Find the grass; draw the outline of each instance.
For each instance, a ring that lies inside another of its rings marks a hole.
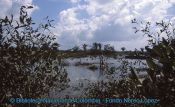
[[[58,52],[58,56],[64,58],[81,58],[89,56],[97,57],[98,56],[103,55],[107,57],[112,57],[116,59],[117,59],[117,56],[123,56],[124,54],[125,58],[130,59],[145,59],[145,56],[134,56],[134,51],[98,51],[100,50],[94,51],[90,50],[84,51],[80,50],[78,51],[69,51],[61,50],[59,51]]]

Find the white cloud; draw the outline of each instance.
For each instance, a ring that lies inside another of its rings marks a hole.
[[[12,4],[11,0],[0,0],[0,4],[1,10],[0,12],[1,16],[0,17],[4,17],[8,12],[9,8],[13,7],[12,6]]]
[[[131,19],[136,18],[142,20],[156,21],[161,20],[165,18],[170,14],[168,10],[170,8],[175,4],[174,0],[131,0],[76,0],[71,0],[71,3],[75,3],[77,4],[73,7],[63,11],[59,14],[60,19],[57,25],[56,24],[57,31],[56,29],[55,33],[58,34],[59,41],[63,46],[64,47],[69,47],[69,48],[73,46],[73,44],[80,44],[84,42],[88,43],[95,42],[101,42],[105,43],[107,42],[115,44],[113,45],[119,45],[116,47],[122,47],[122,45],[124,45],[130,49],[142,47],[144,46],[146,42],[145,38],[142,37],[142,35],[136,35],[134,34],[134,30],[132,30]],[[66,44],[68,45],[63,45]]]
[[[0,6],[1,8],[0,15],[1,13],[0,18],[4,18],[3,17],[13,14],[16,18],[19,14],[19,11],[21,6],[26,5],[24,6],[28,5],[32,5],[34,8],[29,11],[29,15],[30,14],[35,10],[39,8],[38,7],[34,5],[33,4],[33,0],[0,0]]]
[[[81,1],[82,0],[69,0],[73,3],[77,3]]]

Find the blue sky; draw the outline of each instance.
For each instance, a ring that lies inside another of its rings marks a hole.
[[[175,0],[0,0],[0,4],[1,12],[0,10],[1,17],[8,15],[13,14],[18,17],[19,13],[19,7],[22,5],[33,5],[34,9],[30,11],[30,15],[31,14],[35,22],[39,23],[47,16],[56,21],[54,23],[55,29],[53,29],[53,34],[57,35],[57,41],[61,44],[61,48],[64,49],[70,48],[76,45],[80,46],[82,43],[91,44],[94,42],[100,42],[103,44],[107,44],[109,43],[115,46],[118,51],[122,47],[126,47],[126,49],[131,50],[138,48],[144,47],[147,43],[147,38],[142,36],[141,34],[134,34],[132,27],[131,20],[134,18],[144,21],[149,21],[153,22],[161,20],[174,20],[175,10]]]
[[[71,7],[72,5],[66,0],[43,0],[45,1],[41,0],[33,0],[33,4],[38,6],[39,8],[39,9],[35,11],[32,15],[33,17],[36,21],[40,21],[42,17],[43,18],[47,16],[51,17],[50,18],[50,19],[57,20],[58,20],[59,16],[58,18],[58,14],[63,10],[65,10]]]

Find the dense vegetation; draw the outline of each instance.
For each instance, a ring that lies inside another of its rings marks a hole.
[[[136,75],[136,71],[132,65],[128,64],[123,67],[122,67],[121,71],[123,71],[122,69],[125,68],[125,70],[128,69],[131,71],[131,76],[130,74],[129,78],[125,78],[119,81],[115,81],[105,82],[102,81],[96,84],[94,84],[90,85],[89,91],[87,95],[90,97],[94,97],[105,98],[107,97],[112,98],[143,98],[141,99],[148,98],[154,98],[160,100],[159,103],[155,104],[110,104],[113,106],[118,106],[118,107],[122,106],[141,107],[153,106],[164,107],[174,107],[175,105],[175,51],[175,43],[174,36],[175,26],[170,22],[161,21],[163,22],[157,22],[154,26],[155,30],[156,28],[160,29],[156,32],[151,32],[152,26],[153,25],[149,22],[144,23],[142,22],[138,24],[144,24],[144,27],[138,29],[134,28],[138,31],[140,31],[145,35],[149,37],[149,42],[148,46],[145,47],[147,54],[144,54],[146,58],[146,60],[148,67],[147,72],[147,76],[142,80]],[[133,23],[138,23],[134,18]],[[137,53],[136,51],[136,55],[142,54],[141,52]]]
[[[51,22],[48,18],[45,24],[40,24],[38,28],[33,26],[38,26],[33,23],[31,16],[30,18],[27,13],[28,8],[29,10],[33,6],[22,6],[20,10],[20,14],[19,19],[13,19],[13,15],[10,17],[5,17],[4,19],[0,19],[0,82],[0,106],[7,106],[5,105],[10,102],[7,100],[12,97],[14,98],[18,97],[23,98],[41,98],[50,97],[49,94],[50,90],[55,89],[58,91],[60,91],[67,87],[69,80],[67,76],[67,72],[64,69],[61,63],[63,59],[56,57],[58,56],[57,52],[58,44],[54,42],[55,38],[53,34],[48,30],[52,27]],[[30,103],[29,106],[33,106]],[[22,106],[28,106],[26,105],[21,105]],[[20,105],[15,106],[19,107]]]

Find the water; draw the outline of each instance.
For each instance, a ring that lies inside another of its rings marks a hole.
[[[54,97],[64,97],[68,95],[72,97],[82,97],[84,93],[84,89],[87,88],[89,83],[96,82],[101,80],[108,81],[111,79],[111,75],[102,75],[99,68],[100,68],[100,63],[99,65],[100,59],[99,57],[87,57],[83,58],[71,58],[65,59],[65,63],[67,63],[67,67],[66,65],[65,68],[71,81],[70,82],[69,84],[71,86],[65,90],[61,91],[63,92],[58,92],[55,90],[56,91],[52,93],[53,98]],[[121,64],[121,60],[117,59],[104,57],[104,62],[106,62],[108,66],[108,68],[114,67],[116,68],[120,66]],[[119,70],[112,75],[116,78],[114,79],[120,78],[121,73]],[[138,64],[133,65],[137,68],[137,67],[141,68],[145,68],[147,66],[141,63],[141,64],[136,63]],[[90,66],[93,65],[97,66],[98,69],[94,70],[89,69],[88,67]],[[138,60],[133,60],[127,59],[128,62],[133,63],[137,61]],[[136,72],[141,75],[145,75],[145,72]],[[145,61],[143,59],[141,62],[145,63]],[[78,64],[80,65],[77,65]]]

